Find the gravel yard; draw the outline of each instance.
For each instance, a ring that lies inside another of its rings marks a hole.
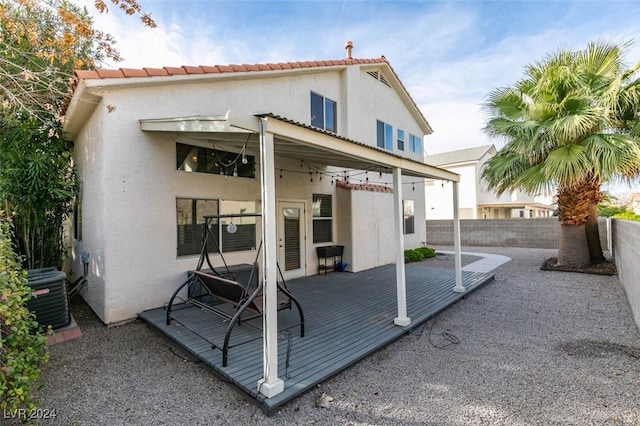
[[[554,250],[468,247],[464,251],[494,253],[512,257],[512,261],[496,269],[494,280],[404,337],[285,406],[272,417],[265,417],[259,409],[245,401],[235,390],[139,321],[107,329],[82,302],[74,301],[73,315],[84,337],[50,347],[51,362],[43,368],[40,408],[56,411],[57,418],[39,421],[43,425],[301,425],[305,424],[340,425],[640,425],[640,337],[617,277],[539,270],[543,262],[556,254]],[[436,266],[451,265],[451,259],[441,256],[428,260]]]

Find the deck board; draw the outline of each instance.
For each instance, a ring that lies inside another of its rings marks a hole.
[[[268,414],[297,396],[399,338],[493,278],[492,274],[463,271],[463,285],[468,289],[464,294],[451,291],[455,285],[455,273],[452,269],[427,268],[421,262],[406,265],[408,313],[412,323],[406,327],[394,326],[393,319],[397,316],[395,274],[395,265],[389,265],[357,273],[333,273],[302,278],[288,282],[288,287],[302,305],[305,318],[305,337],[301,339],[299,327],[290,328],[290,335],[282,329],[298,323],[297,309],[280,311],[278,315],[279,326],[278,355],[280,378],[285,381],[285,391],[268,399],[257,391],[257,382],[263,376],[261,331],[246,324],[233,329],[228,366],[222,368],[222,351],[212,348],[207,339],[222,344],[227,324],[217,316],[193,306],[173,311],[175,317],[202,337],[173,322],[168,327],[165,322],[166,311],[162,308],[142,312],[139,316],[144,321],[210,367],[219,375],[233,383]],[[291,343],[289,367],[285,365],[289,338]],[[251,320],[261,325],[262,319]],[[248,339],[255,339],[238,345]]]

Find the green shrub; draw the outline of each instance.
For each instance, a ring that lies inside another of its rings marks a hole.
[[[638,215],[630,211],[625,211],[627,212],[619,213],[614,215],[613,218],[618,219],[633,221],[637,221],[640,222],[640,215]]]
[[[435,257],[435,250],[427,247],[419,247],[421,248],[405,250],[404,253],[405,263],[415,262],[424,260],[426,258]]]
[[[26,285],[27,281],[26,271],[21,269],[20,262],[15,253],[11,241],[10,219],[0,210],[0,409],[5,413],[15,412],[19,409],[26,409],[27,413],[37,405],[32,394],[32,387],[39,377],[41,365],[49,360],[46,348],[46,337],[39,329],[34,317],[25,306],[26,301],[31,298],[31,289]]]
[[[626,207],[622,206],[602,205],[598,205],[598,216],[603,217],[611,217],[621,213],[629,212],[629,211]]]
[[[434,249],[427,247],[421,247],[414,250],[420,253],[425,257],[423,258],[431,258],[436,256],[436,253]]]
[[[405,263],[408,263],[420,261],[424,259],[423,255],[415,250],[411,249],[404,251],[404,255]]]

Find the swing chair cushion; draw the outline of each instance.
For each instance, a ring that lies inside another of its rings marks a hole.
[[[193,271],[199,282],[210,295],[219,300],[229,304],[236,309],[252,295],[255,289],[247,289],[241,284],[236,281],[205,273],[201,271]],[[261,314],[263,311],[262,291],[247,305],[246,309],[255,314]],[[288,297],[278,294],[277,303],[278,310],[290,308],[290,301]]]

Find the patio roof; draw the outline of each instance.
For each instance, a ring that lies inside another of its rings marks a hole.
[[[276,218],[275,175],[275,156],[279,155],[325,166],[333,166],[351,169],[391,173],[393,178],[393,194],[394,218],[393,222],[397,302],[397,314],[392,323],[400,328],[411,325],[411,319],[407,315],[407,300],[404,261],[402,176],[442,179],[453,181],[455,260],[456,264],[454,293],[464,293],[465,289],[460,268],[459,223],[457,212],[459,174],[396,155],[390,152],[332,134],[270,113],[250,115],[235,114],[230,110],[224,115],[209,117],[179,117],[163,119],[140,119],[140,130],[148,132],[170,132],[178,136],[218,142],[242,152],[249,148],[260,152],[263,262],[262,280],[264,284],[263,303],[264,307],[263,364],[264,378],[256,383],[260,393],[269,398],[285,391],[285,383],[278,375],[278,347],[277,343],[278,323],[276,300],[277,243],[275,229]]]
[[[178,117],[161,119],[140,119],[141,131],[156,132],[171,132],[182,138],[213,141],[238,152],[245,150],[257,153],[259,140],[258,125],[258,117],[266,120],[269,131],[274,134],[274,150],[277,155],[297,159],[311,164],[386,173],[391,173],[393,168],[400,168],[403,175],[421,178],[439,179],[460,182],[458,174],[395,154],[391,152],[350,139],[271,113],[257,114],[253,117],[241,117],[230,111],[223,115]]]

